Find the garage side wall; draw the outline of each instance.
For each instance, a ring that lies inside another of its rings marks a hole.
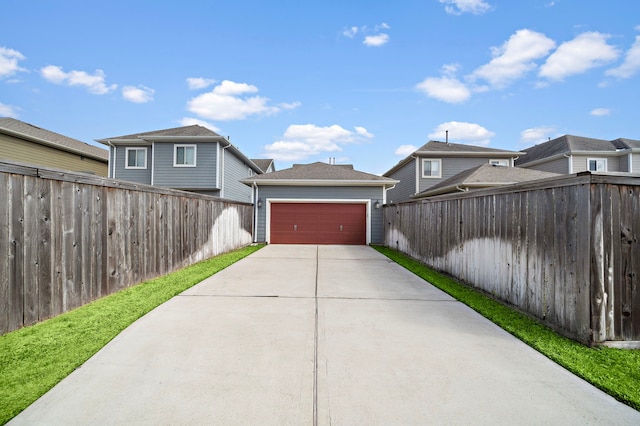
[[[317,187],[295,186],[259,186],[258,191],[257,198],[263,200],[263,207],[258,209],[256,228],[256,238],[257,242],[265,242],[267,238],[266,233],[266,221],[267,201],[270,199],[289,199],[293,201],[302,200],[336,200],[340,199],[370,201],[372,207],[370,211],[371,216],[370,220],[371,224],[371,244],[381,244],[384,240],[383,217],[382,208],[376,209],[373,207],[377,201],[383,203],[383,187]]]

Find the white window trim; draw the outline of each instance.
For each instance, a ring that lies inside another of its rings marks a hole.
[[[442,160],[440,159],[433,159],[429,158],[427,159],[422,159],[422,169],[421,174],[422,178],[433,179],[438,179],[442,177]],[[431,162],[437,162],[439,165],[438,169],[439,173],[436,177],[436,175],[425,175],[425,169],[424,165],[426,161]]]
[[[604,172],[607,172],[608,170],[608,166],[607,159],[605,158],[598,158],[595,157],[591,158],[587,158],[587,166],[586,170],[588,171],[592,171],[589,167],[589,163],[592,161],[603,161],[604,163]]]
[[[489,162],[489,164],[496,165],[504,167],[509,167],[509,160],[507,159],[490,159]]]
[[[197,165],[197,145],[193,144],[174,144],[173,153],[173,166],[176,167],[196,167]],[[193,164],[177,164],[176,159],[177,161],[177,148],[181,148],[180,147],[186,148],[190,148],[190,147],[194,149],[194,160]]]
[[[147,148],[145,147],[126,147],[125,154],[125,169],[136,169],[140,170],[143,169],[147,169]],[[128,162],[129,156],[129,151],[144,151],[144,166],[129,166]]]

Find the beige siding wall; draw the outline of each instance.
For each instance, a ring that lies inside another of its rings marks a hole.
[[[522,167],[534,170],[563,174],[569,174],[569,162],[568,158],[564,157],[555,160],[549,161],[531,166],[524,164]],[[576,170],[573,171],[575,174]]]
[[[608,157],[596,154],[590,156],[573,156],[573,173],[583,172],[588,170],[588,165],[587,163],[588,159],[607,159],[607,172],[614,172],[627,171],[620,169],[620,157]],[[626,159],[626,155],[624,158]]]
[[[0,159],[33,165],[94,174],[100,176],[108,176],[108,166],[106,160],[103,162],[79,155],[59,150],[54,148],[2,134],[0,134]]]

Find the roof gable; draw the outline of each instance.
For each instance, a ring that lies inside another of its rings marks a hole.
[[[567,155],[578,152],[610,152],[614,153],[621,150],[640,148],[640,141],[620,138],[611,141],[600,139],[583,137],[571,135],[564,135],[557,138],[539,144],[524,150],[525,155],[520,158],[516,161],[517,166],[548,158],[563,155]]]
[[[220,135],[213,131],[205,127],[198,125],[187,126],[165,129],[145,132],[107,138],[98,140],[101,142],[107,141],[116,142],[119,140],[146,139],[152,139],[156,137],[169,137],[173,136],[178,137],[220,137]]]
[[[413,197],[418,198],[451,192],[455,192],[461,189],[480,188],[485,187],[505,185],[559,176],[558,174],[530,169],[500,166],[489,164],[484,164],[462,172],[433,186]]]
[[[332,165],[321,162],[317,162],[309,164],[294,164],[291,168],[255,176],[242,181],[247,184],[262,183],[272,185],[310,184],[319,183],[327,184],[346,183],[376,183],[381,185],[388,184],[392,184],[398,181],[384,177],[354,170],[353,165]]]
[[[498,158],[515,158],[525,153],[522,152],[491,148],[465,144],[461,144],[431,140],[421,147],[400,161],[393,167],[383,174],[383,176],[388,176],[394,173],[417,157],[458,157],[462,158],[467,157],[479,157],[484,156]]]
[[[6,133],[19,138],[27,139],[63,150],[78,153],[85,156],[101,160],[106,162],[109,157],[108,151],[102,148],[88,144],[79,140],[68,137],[30,124],[10,117],[0,117],[0,132]]]

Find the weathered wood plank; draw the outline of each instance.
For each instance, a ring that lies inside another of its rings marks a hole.
[[[39,306],[39,248],[40,244],[38,238],[40,234],[39,225],[40,219],[38,213],[39,209],[38,184],[38,178],[34,177],[24,177],[23,210],[23,227],[24,231],[23,242],[23,260],[24,293],[23,300],[24,305],[23,316],[23,325],[31,325],[37,322],[39,318],[38,310]]]
[[[5,242],[0,244],[0,301],[4,301],[0,305],[0,334],[4,334],[10,330],[9,322],[10,306],[8,302],[10,299],[10,258],[12,254],[13,246],[10,239],[11,233],[11,214],[12,206],[11,187],[11,175],[7,173],[0,173],[0,242]]]
[[[23,326],[24,322],[24,294],[25,290],[24,285],[24,239],[25,234],[24,225],[24,176],[14,175],[11,178],[10,196],[12,200],[10,214],[9,257],[9,266],[8,270],[9,284],[9,329],[15,329]]]

